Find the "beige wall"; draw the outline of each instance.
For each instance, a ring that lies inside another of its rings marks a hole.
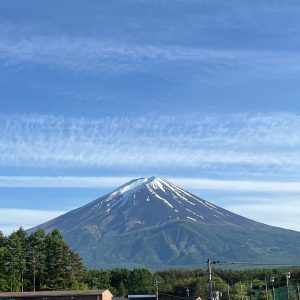
[[[102,300],[112,300],[113,295],[111,293],[109,290],[105,290],[102,294]]]

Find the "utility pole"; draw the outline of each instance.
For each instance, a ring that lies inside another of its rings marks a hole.
[[[289,281],[291,274],[292,273],[288,272],[286,273],[285,274],[286,278],[286,282],[287,296],[287,300],[290,300],[289,285]]]
[[[266,296],[266,300],[268,300],[268,291],[267,280],[265,276],[265,288]]]
[[[209,283],[208,281],[209,289],[209,299],[214,300],[218,297],[215,298],[213,291],[212,276],[212,264],[215,264],[220,263],[219,261],[215,260],[211,261],[209,258],[207,261],[209,277]]]
[[[157,278],[155,278],[155,282],[154,283],[156,290],[156,300],[158,300],[158,296],[159,292],[158,288],[159,282],[158,283]]]
[[[298,282],[297,284],[297,296],[298,300],[300,300],[300,287]]]
[[[189,291],[190,293],[188,286],[186,289],[187,298],[189,298]]]
[[[212,300],[213,298],[212,283],[212,266],[211,268],[212,263],[210,259],[208,259],[207,262],[208,267],[209,279],[209,283],[208,281],[209,287],[209,299]]]
[[[228,283],[227,287],[228,299],[229,300],[231,300],[230,295],[230,287]]]
[[[252,300],[252,282],[249,287],[250,295],[250,300]]]
[[[275,300],[275,296],[274,283],[275,279],[273,275],[270,279],[270,281],[272,285],[272,300]]]

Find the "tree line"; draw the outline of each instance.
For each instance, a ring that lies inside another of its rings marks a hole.
[[[114,269],[110,270],[90,270],[87,283],[90,288],[108,288],[114,295],[121,296],[125,296],[129,294],[153,294],[156,292],[155,281],[157,281],[159,290],[160,299],[173,299],[174,296],[185,298],[194,298],[209,299],[208,276],[208,271],[201,269],[173,269],[161,271],[153,273],[146,269],[135,269],[131,270],[125,269]],[[290,300],[299,300],[299,292],[296,291],[297,283],[300,283],[300,267],[293,268],[265,269],[237,270],[219,269],[213,269],[213,290],[221,291],[223,300],[249,300],[257,298],[262,299],[272,299],[272,288],[270,279],[274,277],[273,286],[275,291],[280,291],[276,295],[276,300],[287,299],[286,292],[286,272],[291,271],[290,286]]]
[[[65,242],[60,232],[56,229],[47,234],[39,229],[29,235],[21,228],[7,237],[0,233],[0,292],[17,291],[85,289],[108,289],[116,296],[125,296],[129,294],[152,294],[156,292],[155,280],[157,281],[160,298],[167,298],[174,296],[207,299],[209,295],[208,284],[208,271],[201,269],[175,269],[153,272],[143,268],[130,270],[125,268],[119,268],[108,270],[87,270],[78,254],[71,250]],[[222,300],[246,300],[258,295],[262,299],[272,299],[272,290],[270,286],[270,279],[274,277],[272,284],[278,291],[282,288],[283,299],[285,299],[286,272],[291,271],[290,284],[296,286],[300,281],[300,267],[293,268],[233,270],[214,268],[213,273],[213,289],[222,292]],[[296,291],[290,295],[290,300],[297,299]]]

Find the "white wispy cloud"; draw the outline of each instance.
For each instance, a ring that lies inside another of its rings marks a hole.
[[[290,171],[293,176],[300,166],[300,116],[296,114],[279,113],[275,114],[260,114],[210,115],[204,114],[168,116],[120,117],[106,117],[95,120],[80,118],[69,118],[39,115],[0,115],[0,166],[37,167],[79,167],[142,168],[152,167],[211,168],[235,167],[243,169],[244,165],[249,172],[253,172],[257,169],[262,169],[270,173],[283,169],[288,177]]]
[[[32,188],[115,188],[133,179],[132,177],[82,176],[4,176],[0,176],[0,188],[27,188],[25,187]],[[192,189],[196,191],[206,190],[240,192],[261,192],[284,193],[300,193],[300,182],[261,181],[229,180],[217,180],[198,178],[180,178],[168,177],[167,179],[176,184],[189,190]]]
[[[24,229],[28,229],[54,218],[59,216],[66,212],[66,211],[39,210],[24,209],[6,208],[0,208],[0,230],[5,234],[9,234],[13,231],[18,229],[21,225]]]
[[[182,62],[203,63],[213,64],[217,66],[226,66],[230,68],[243,67],[250,69],[263,69],[280,70],[281,73],[285,71],[299,71],[300,65],[300,55],[295,52],[254,51],[235,49],[230,50],[226,49],[191,48],[180,46],[138,44],[130,44],[79,37],[57,36],[32,36],[28,38],[14,39],[5,37],[1,38],[0,49],[1,62],[7,65],[13,65],[25,63],[45,65],[51,68],[67,69],[73,71],[108,71],[112,72],[136,70],[148,70],[150,66],[154,66],[158,63]]]
[[[189,189],[200,190],[206,189],[207,190],[216,190],[236,192],[263,192],[282,193],[286,192],[293,193],[293,192],[300,193],[300,182],[291,182],[269,181],[257,181],[235,180],[214,180],[208,179],[186,178],[173,178],[172,181],[176,183],[180,186],[183,186]]]
[[[115,188],[131,180],[131,177],[94,177],[88,176],[84,177],[74,176],[59,176],[55,177],[47,176],[0,176],[0,187],[9,188],[9,187],[22,188],[86,188]]]

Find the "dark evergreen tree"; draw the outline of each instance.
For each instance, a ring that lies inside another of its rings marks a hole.
[[[111,271],[111,286],[116,289],[116,295],[120,296],[124,296],[128,294],[128,284],[129,280],[130,272],[128,269],[120,268],[116,268]]]
[[[87,288],[86,282],[87,272],[78,254],[70,250],[68,246],[64,241],[62,236],[57,229],[46,235],[44,231],[39,229],[27,237],[26,233],[21,227],[18,231],[14,232],[8,237],[4,237],[0,231],[0,292],[12,291],[14,292],[18,291],[51,290],[76,289],[83,289]]]
[[[86,281],[87,275],[87,270],[83,264],[80,256],[76,253],[70,250],[69,249],[69,253],[68,257],[69,261],[70,277],[70,281],[68,285],[69,288],[75,290],[85,289],[88,287],[87,286],[84,282]]]
[[[20,246],[20,252],[19,256],[18,267],[21,278],[21,290],[23,293],[24,289],[26,272],[26,257],[27,241],[26,239],[27,235],[25,230],[24,230],[21,226],[17,232],[16,230],[16,234],[19,240]]]
[[[6,246],[7,242],[6,243],[6,239],[1,231],[0,232],[0,291],[8,291],[9,289],[8,279],[7,264],[8,250]]]
[[[70,281],[70,275],[68,261],[68,257],[69,251],[68,247],[64,241],[62,236],[58,230],[54,230],[46,236],[45,241],[45,271],[47,275],[45,279],[46,286],[51,290],[63,290],[68,288],[68,284]]]
[[[21,227],[18,232],[14,232],[8,237],[6,246],[7,248],[6,263],[6,267],[8,267],[9,281],[10,287],[10,291],[23,291],[23,284],[24,278],[23,278],[25,270],[24,246],[25,242],[25,236]]]
[[[38,229],[30,235],[27,239],[27,250],[26,254],[27,270],[28,289],[33,291],[37,290],[41,290],[46,288],[45,264],[46,252],[46,248],[45,241],[46,235],[44,231],[40,229]]]

